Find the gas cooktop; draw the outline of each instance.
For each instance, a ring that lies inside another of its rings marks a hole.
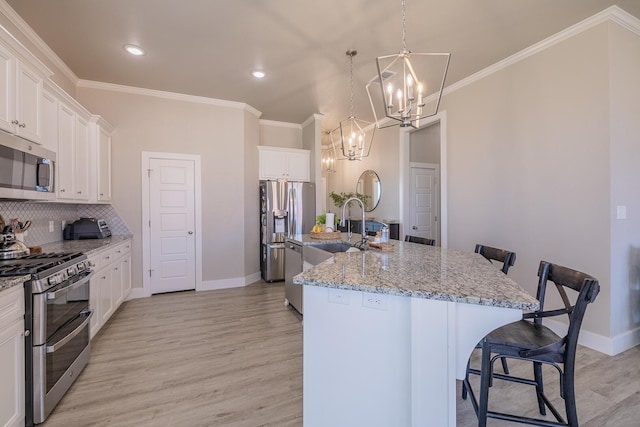
[[[74,253],[47,253],[30,255],[15,259],[4,260],[0,260],[0,277],[18,276],[22,275],[45,276],[50,272],[56,272],[67,267],[62,264],[73,263],[86,259],[86,255],[80,252]]]

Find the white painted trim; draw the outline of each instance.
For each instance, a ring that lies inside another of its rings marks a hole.
[[[437,114],[425,120],[418,129],[408,128],[400,128],[399,146],[400,153],[399,158],[400,164],[399,168],[401,177],[399,190],[400,198],[399,202],[400,208],[400,216],[404,229],[404,224],[408,224],[410,220],[409,192],[410,190],[410,137],[411,133],[429,126],[438,122],[440,123],[440,215],[440,245],[443,249],[448,247],[448,192],[447,188],[448,184],[447,151],[447,118],[446,111],[442,111]],[[404,230],[400,230],[401,235],[405,234]]]
[[[619,354],[640,344],[640,327],[621,334],[614,337],[606,337],[589,331],[584,329],[580,331],[578,342],[581,345],[611,356]],[[558,335],[562,336],[566,335],[568,328],[567,324],[551,319],[545,319],[543,323]]]
[[[315,113],[309,117],[301,124],[301,128],[303,128],[308,125],[312,123],[314,121],[321,121],[324,117],[324,115],[323,114]]]
[[[454,92],[478,81],[497,72],[566,40],[594,27],[608,21],[613,22],[634,33],[640,36],[640,20],[636,18],[617,6],[614,5],[592,16],[545,39],[516,53],[473,74],[445,88],[443,92],[443,96]]]
[[[52,62],[75,84],[77,78],[66,65],[33,30],[15,11],[5,0],[0,0],[0,13],[3,15],[32,43]],[[54,73],[20,42],[2,26],[0,26],[13,40],[6,39],[14,48],[19,45],[22,53],[34,67],[48,73],[47,77]]]
[[[278,127],[291,128],[301,130],[303,126],[300,124],[285,122],[269,120],[261,119],[260,118],[259,123],[262,126],[267,126]]]
[[[436,187],[436,207],[438,212],[437,215],[439,217],[443,216],[439,213],[440,207],[440,164],[417,162],[409,162],[409,176],[411,177],[411,172],[413,168],[434,169],[436,177],[438,181],[438,185]],[[440,245],[441,239],[440,219],[436,223],[436,244]],[[408,187],[411,189],[411,186]]]
[[[213,280],[203,281],[197,289],[196,287],[196,291],[204,291],[225,289],[242,287],[261,281],[261,275],[259,271],[248,276],[228,279]]]
[[[21,62],[28,63],[33,69],[38,71],[45,79],[54,73],[43,63],[4,27],[0,24],[0,39],[13,55],[15,55]],[[0,0],[0,5],[2,5],[2,0]]]
[[[136,290],[135,295],[140,295],[146,297],[151,296],[151,287],[148,272],[151,264],[149,243],[150,239],[148,226],[144,226],[150,220],[149,207],[149,202],[150,198],[149,189],[150,184],[149,175],[143,172],[149,167],[149,163],[151,159],[185,160],[190,160],[194,161],[194,177],[195,181],[194,185],[195,231],[195,270],[196,289],[202,286],[202,202],[201,179],[201,156],[197,155],[177,153],[149,152],[141,152],[142,197],[142,252],[143,257],[142,262],[142,274],[143,282],[142,293]],[[140,288],[132,288],[132,295],[134,289]]]
[[[150,296],[145,293],[145,289],[143,288],[137,287],[133,287],[130,292],[126,299],[127,301],[129,300],[141,298],[145,298]]]
[[[77,83],[77,87],[94,89],[132,94],[137,95],[148,96],[177,101],[196,103],[236,109],[246,110],[257,117],[261,116],[262,112],[245,103],[217,99],[213,98],[183,94],[171,92],[141,88],[115,84],[79,79]]]

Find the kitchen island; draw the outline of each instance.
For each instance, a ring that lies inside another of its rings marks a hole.
[[[296,276],[293,283],[304,285],[304,407],[304,426],[455,426],[456,379],[464,378],[468,358],[475,345],[490,331],[504,324],[520,319],[523,310],[535,310],[539,302],[480,255],[405,242],[396,241],[392,251],[384,252],[373,250],[351,253],[335,253],[334,258]]]

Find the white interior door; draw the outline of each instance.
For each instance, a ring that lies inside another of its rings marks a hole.
[[[195,189],[194,160],[161,159],[151,158],[149,162],[149,213],[150,277],[151,294],[196,289],[195,264]]]
[[[411,223],[405,233],[416,236],[428,238],[436,240],[436,245],[440,245],[438,233],[437,221],[438,211],[437,184],[439,172],[437,165],[429,166],[412,166],[411,169]]]

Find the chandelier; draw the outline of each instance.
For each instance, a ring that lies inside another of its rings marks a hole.
[[[332,173],[336,172],[335,165],[336,157],[336,150],[333,141],[331,141],[331,144],[327,146],[323,145],[321,153],[321,159],[322,171],[325,172]]]
[[[376,57],[378,75],[373,78],[367,83],[366,88],[378,129],[395,125],[418,128],[420,120],[437,114],[443,90],[451,53],[414,53],[408,50],[406,43],[406,21],[405,0],[402,0],[402,51],[398,54]],[[380,121],[385,117],[391,119],[387,125]]]
[[[360,160],[365,157],[369,156],[374,136],[375,128],[372,123],[358,119],[354,116],[353,109],[353,57],[357,54],[356,50],[351,49],[346,51],[346,55],[350,57],[350,116],[345,120],[341,121],[339,126],[330,133],[332,144],[334,146],[340,146],[342,155],[338,160]],[[370,137],[367,139],[366,129],[371,129]]]

